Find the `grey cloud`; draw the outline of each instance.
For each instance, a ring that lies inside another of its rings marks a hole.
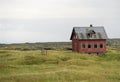
[[[89,26],[89,24],[92,24],[96,26],[104,26],[108,34],[109,38],[116,38],[120,36],[119,29],[120,31],[120,9],[119,11],[120,5],[119,6],[120,0],[0,0],[0,42],[24,42],[29,41],[27,42],[47,41],[69,41],[70,35],[73,27],[76,26]]]

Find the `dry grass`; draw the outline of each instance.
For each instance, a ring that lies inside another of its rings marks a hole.
[[[0,53],[0,82],[120,82],[120,51],[114,50],[108,50],[108,51],[105,56],[99,56],[83,54],[74,53],[70,51],[48,51],[48,55],[41,55],[40,51],[39,50],[33,51],[17,51],[1,50]]]

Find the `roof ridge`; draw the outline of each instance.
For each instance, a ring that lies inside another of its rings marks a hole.
[[[88,27],[75,27],[77,26],[73,27],[74,28],[102,28],[100,27],[104,28],[104,26],[100,26]]]

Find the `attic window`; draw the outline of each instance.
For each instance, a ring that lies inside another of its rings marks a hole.
[[[87,33],[87,38],[96,38],[96,32],[93,30],[89,30]]]

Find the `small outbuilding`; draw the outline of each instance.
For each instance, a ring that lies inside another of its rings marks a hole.
[[[95,27],[91,25],[89,26],[91,27],[73,27],[72,33],[70,39],[71,41],[72,39],[72,49],[74,52],[83,53],[95,53],[100,54],[98,53],[102,54],[106,53],[106,39],[108,39],[106,32],[103,26],[95,26]]]

